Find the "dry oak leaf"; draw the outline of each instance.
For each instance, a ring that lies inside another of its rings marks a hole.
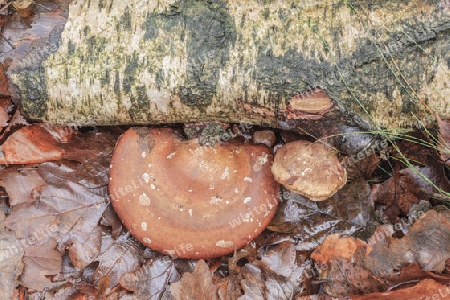
[[[217,294],[218,287],[212,283],[213,276],[208,266],[204,260],[199,260],[193,273],[184,273],[180,281],[170,285],[170,290],[175,299],[180,300],[186,300],[203,299],[214,300],[218,299]]]

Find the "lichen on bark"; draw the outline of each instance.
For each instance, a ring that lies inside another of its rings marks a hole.
[[[372,1],[316,0],[312,1],[204,0],[117,1],[75,0],[70,5],[68,20],[62,33],[59,48],[42,63],[39,77],[33,76],[39,84],[27,84],[27,70],[22,74],[14,73],[11,77],[19,89],[24,106],[32,117],[58,123],[145,124],[215,120],[229,122],[248,122],[276,126],[290,98],[316,86],[326,89],[342,110],[368,128],[380,126],[391,128],[413,125],[428,109],[450,118],[450,108],[444,99],[450,95],[448,81],[450,13],[439,1]]]

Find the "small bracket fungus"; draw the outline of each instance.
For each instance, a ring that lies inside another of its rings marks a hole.
[[[315,90],[302,93],[294,96],[290,99],[289,103],[286,108],[286,115],[288,119],[320,119],[327,112],[335,108],[334,104],[329,96],[326,91],[319,88],[316,88]]]
[[[319,201],[324,200],[336,193],[339,189],[345,185],[347,178],[345,169],[340,163],[337,156],[320,143],[312,143],[308,141],[299,140],[294,142],[288,143],[277,150],[274,160],[272,171],[276,180],[288,189],[294,192],[302,195],[314,201]]]
[[[109,190],[114,208],[124,224],[137,239],[150,248],[173,256],[194,259],[218,257],[230,253],[236,248],[240,248],[260,234],[269,223],[275,212],[278,201],[279,184],[274,180],[270,168],[273,157],[266,147],[235,142],[219,143],[215,146],[199,146],[198,139],[184,140],[173,130],[168,128],[131,128],[123,134],[117,145],[111,162]]]

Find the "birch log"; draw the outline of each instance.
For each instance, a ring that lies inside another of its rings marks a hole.
[[[12,94],[31,118],[60,124],[69,123],[97,125],[179,123],[214,120],[228,122],[245,122],[275,126],[286,118],[286,105],[294,95],[319,87],[327,91],[345,114],[368,128],[388,128],[409,127],[435,114],[449,119],[450,12],[448,0],[438,1],[414,0],[410,1],[390,0],[383,1],[303,0],[186,0],[182,1],[166,0],[74,0],[63,13],[51,12],[47,14],[54,18],[54,26],[40,32],[40,39],[20,39],[21,55],[12,53],[12,62],[8,71]],[[23,34],[33,37],[32,29]]]

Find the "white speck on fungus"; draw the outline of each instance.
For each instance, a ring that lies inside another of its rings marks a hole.
[[[218,247],[225,248],[227,248],[231,247],[235,244],[231,241],[220,240],[216,242],[216,246]]]
[[[143,231],[147,231],[147,222],[143,221],[142,223],[141,221],[141,228]]]
[[[139,204],[144,205],[142,206],[146,206],[150,205],[150,201],[151,202],[149,197],[144,193],[141,195],[140,195],[138,199],[139,199]]]
[[[212,197],[211,198],[209,202],[211,204],[217,204],[223,200],[219,197],[214,196]]]

